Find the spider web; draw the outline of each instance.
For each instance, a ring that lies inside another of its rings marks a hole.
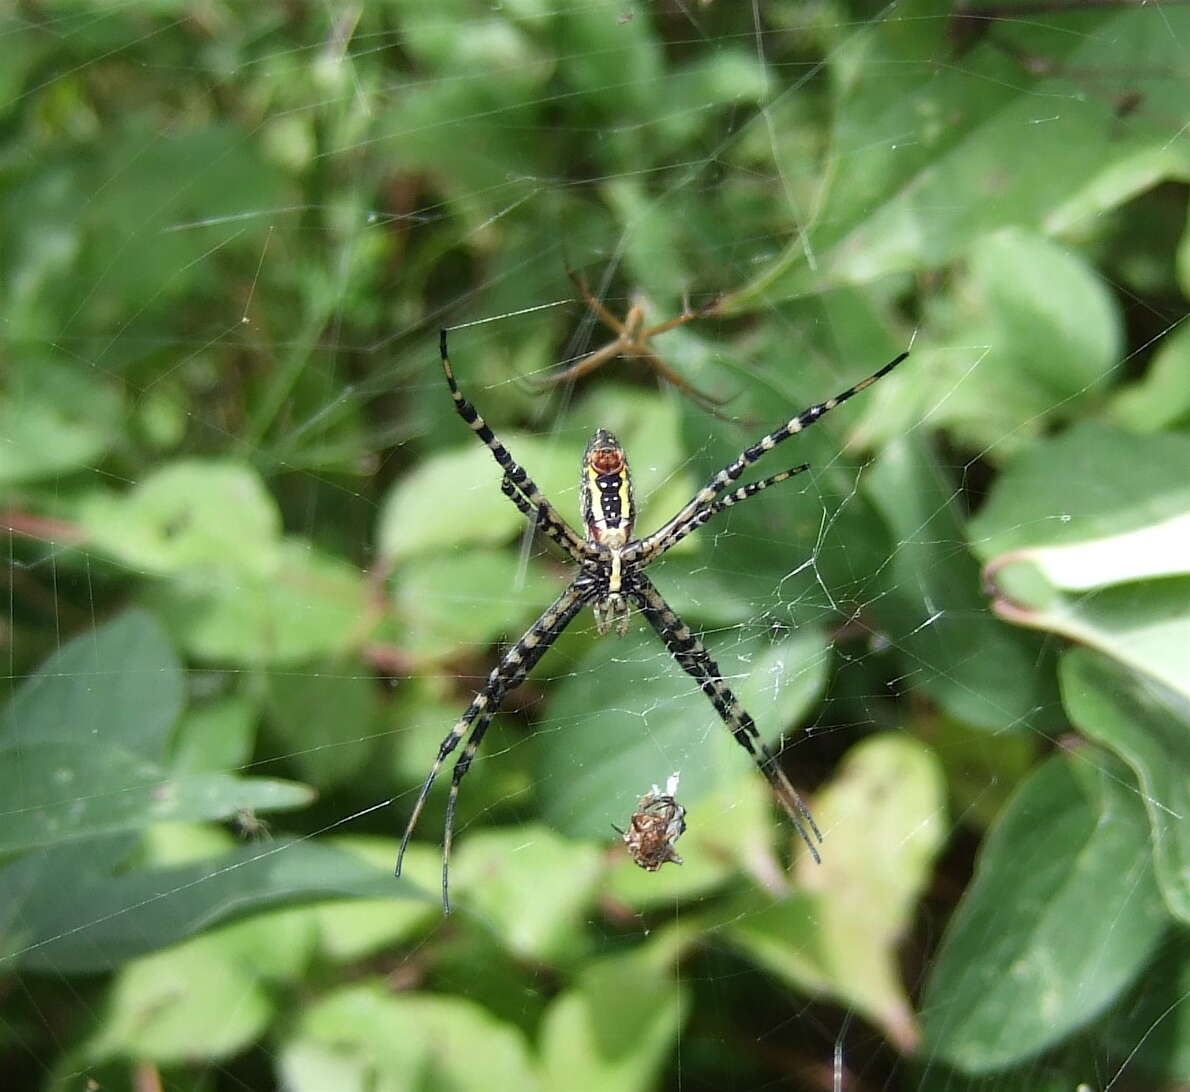
[[[1190,1077],[1186,866],[1186,422],[1186,8],[1040,4],[954,13],[940,6],[539,4],[355,5],[247,13],[216,5],[34,5],[2,24],[7,127],[1,472],[9,537],[9,705],[3,724],[5,1068],[27,1087],[473,1087],[920,1089],[1174,1088]],[[500,472],[454,414],[434,357],[445,324],[460,385],[565,516],[578,515],[577,463],[593,429],[608,426],[625,443],[645,533],[665,522],[711,474],[796,411],[849,387],[911,344],[900,370],[766,456],[746,481],[807,461],[812,470],[723,513],[648,571],[704,643],[824,827],[823,865],[809,862],[746,755],[647,626],[602,640],[585,614],[504,704],[460,793],[449,920],[436,905],[446,783],[438,783],[400,883],[390,877],[397,837],[440,741],[495,662],[571,575],[499,493]],[[574,295],[572,267],[618,317],[639,302],[653,324],[722,296],[715,313],[658,337],[653,348],[696,388],[725,399],[717,416],[628,359],[544,394],[530,386],[612,337]],[[634,870],[614,829],[676,772],[687,817],[680,868]]]

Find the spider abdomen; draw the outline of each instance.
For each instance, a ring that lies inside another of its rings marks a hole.
[[[635,514],[631,477],[624,451],[618,440],[608,430],[600,429],[594,433],[584,456],[580,486],[583,518],[589,542],[616,550],[623,547],[631,537]]]

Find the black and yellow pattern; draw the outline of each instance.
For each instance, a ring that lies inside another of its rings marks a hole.
[[[660,637],[680,667],[696,681],[737,741],[751,754],[814,857],[820,859],[817,843],[823,838],[808,809],[724,679],[716,662],[643,573],[645,567],[718,513],[806,470],[805,464],[726,492],[745,470],[778,445],[893,370],[908,354],[902,354],[868,378],[825,402],[809,407],[742,453],[718,473],[664,526],[642,539],[633,538],[635,511],[630,470],[623,448],[611,433],[597,429],[584,455],[580,488],[585,538],[571,528],[459,390],[447,353],[447,331],[440,338],[441,362],[458,414],[489,448],[504,473],[501,488],[517,508],[581,567],[576,578],[514,646],[507,650],[485,684],[441,744],[404,832],[396,868],[398,876],[408,843],[441,767],[466,735],[466,743],[453,768],[444,835],[443,904],[449,913],[448,869],[458,791],[490,723],[508,691],[521,683],[551,644],[586,605],[593,609],[599,633],[627,631],[632,606],[636,606]]]

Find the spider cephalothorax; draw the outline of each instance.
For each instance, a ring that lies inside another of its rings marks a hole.
[[[805,464],[731,490],[747,468],[780,443],[810,426],[832,409],[886,375],[909,354],[902,354],[865,380],[825,402],[811,406],[750,447],[712,477],[686,505],[662,527],[643,538],[633,538],[634,508],[631,481],[623,449],[613,435],[600,428],[592,438],[582,463],[581,496],[585,536],[581,538],[557,512],[524,469],[516,463],[457,385],[447,354],[446,330],[440,339],[442,365],[457,412],[492,452],[503,471],[502,491],[533,524],[579,565],[579,574],[514,646],[507,650],[485,684],[439,746],[438,755],[424,783],[403,836],[396,869],[398,876],[409,840],[444,761],[467,735],[466,745],[454,766],[446,813],[443,870],[443,903],[449,912],[448,873],[457,791],[505,694],[521,682],[553,642],[586,605],[593,608],[599,633],[627,631],[632,606],[638,609],[682,669],[695,679],[737,741],[751,754],[816,860],[820,857],[814,841],[823,838],[804,803],[787,778],[753,722],[724,681],[719,668],[698,637],[680,619],[644,573],[644,568],[719,512],[807,469]]]

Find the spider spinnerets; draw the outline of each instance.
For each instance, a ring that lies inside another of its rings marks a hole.
[[[751,754],[816,861],[822,836],[807,808],[748,715],[725,682],[717,664],[644,573],[645,567],[720,512],[808,469],[804,464],[729,491],[745,470],[782,442],[813,424],[823,415],[892,371],[909,354],[903,353],[863,381],[824,402],[809,407],[744,451],[716,474],[662,527],[641,539],[633,537],[635,511],[630,473],[623,448],[610,432],[599,428],[591,439],[582,463],[581,500],[585,536],[581,537],[556,510],[529,475],[513,458],[458,387],[447,353],[447,330],[440,331],[441,363],[457,412],[490,450],[503,471],[501,489],[517,508],[580,567],[577,576],[490,672],[487,681],[441,743],[403,835],[396,868],[398,877],[411,836],[442,765],[466,735],[465,745],[453,768],[445,822],[442,886],[444,911],[449,913],[449,864],[458,791],[489,725],[508,691],[519,685],[559,635],[586,605],[593,608],[598,633],[625,634],[634,606],[650,624],[680,667],[694,678],[736,740]]]

